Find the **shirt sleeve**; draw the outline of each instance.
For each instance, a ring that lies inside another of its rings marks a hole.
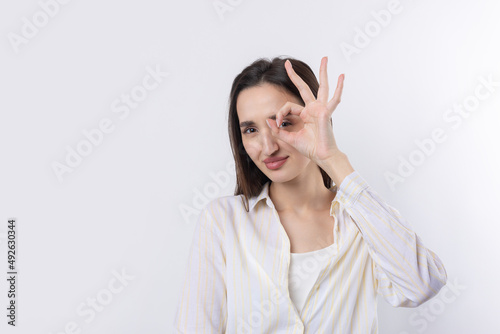
[[[226,256],[224,244],[224,231],[221,219],[214,218],[218,209],[214,205],[215,201],[212,201],[202,210],[196,224],[194,235],[191,243],[188,263],[181,294],[177,306],[174,323],[174,334],[225,333],[227,316],[226,264]]]
[[[395,307],[416,307],[425,302],[437,294],[447,281],[447,274],[443,264],[436,254],[424,246],[421,239],[413,230],[410,224],[400,215],[399,211],[386,203],[367,183],[355,170],[343,180],[332,203],[332,212],[335,205],[340,205],[349,215],[361,234],[368,247],[370,255],[373,260],[377,292],[390,304]]]

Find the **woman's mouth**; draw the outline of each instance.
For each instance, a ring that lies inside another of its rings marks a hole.
[[[267,168],[274,170],[279,168],[287,161],[288,157],[285,158],[280,160],[279,160],[271,162],[265,163]]]

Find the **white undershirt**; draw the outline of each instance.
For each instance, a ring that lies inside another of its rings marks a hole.
[[[322,263],[328,259],[327,255],[333,248],[334,244],[330,245],[330,246],[314,251],[302,253],[290,253],[289,279],[288,286],[291,299],[298,311],[300,313],[304,305],[306,298],[316,281],[320,273],[322,267]]]

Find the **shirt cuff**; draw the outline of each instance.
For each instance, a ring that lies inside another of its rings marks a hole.
[[[340,185],[337,189],[337,193],[334,200],[340,204],[345,207],[349,207],[353,205],[356,201],[363,190],[369,187],[369,185],[366,181],[357,171],[353,171],[352,173],[346,176]]]

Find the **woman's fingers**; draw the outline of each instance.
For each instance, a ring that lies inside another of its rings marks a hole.
[[[271,129],[272,134],[276,137],[293,146],[297,135],[296,133],[287,131],[283,129],[278,128],[276,124],[273,120],[269,119],[266,119],[266,122]]]
[[[290,113],[291,114],[299,116],[300,114],[304,108],[304,106],[299,105],[295,103],[289,101],[284,104],[276,114],[276,125],[279,127],[284,117]]]
[[[302,79],[299,75],[298,76],[294,70],[293,70],[291,62],[288,60],[286,60],[285,65],[285,67],[289,76],[291,80],[297,88],[298,89],[301,96],[306,105],[311,102],[315,102],[315,98],[309,87]]]
[[[317,100],[321,102],[326,105],[328,100],[329,92],[329,88],[327,72],[327,65],[328,59],[327,57],[323,57],[321,61],[320,72],[320,79]]]
[[[343,84],[345,75],[341,74],[338,79],[338,81],[336,89],[334,95],[330,101],[328,102],[327,109],[332,113],[340,102],[341,102],[341,97],[343,88]]]

